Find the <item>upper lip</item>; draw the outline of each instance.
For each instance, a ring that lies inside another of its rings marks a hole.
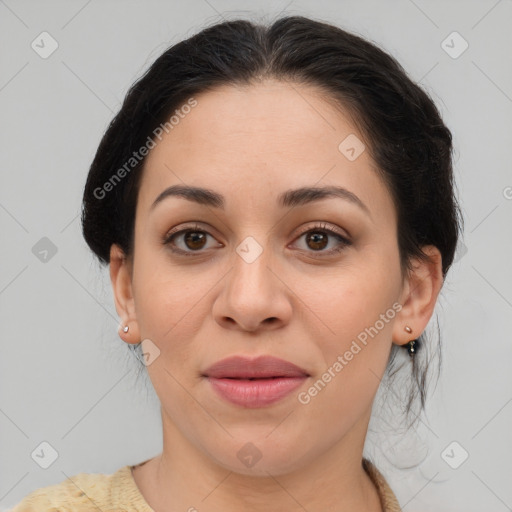
[[[310,375],[305,370],[290,362],[271,356],[260,356],[256,358],[250,358],[242,356],[232,356],[217,362],[208,368],[204,373],[205,376],[216,378],[234,378],[243,379],[260,378],[283,377],[306,377]]]

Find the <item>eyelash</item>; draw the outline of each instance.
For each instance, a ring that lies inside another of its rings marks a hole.
[[[313,253],[322,254],[320,257],[325,257],[333,255],[342,251],[348,246],[352,245],[352,242],[333,229],[327,229],[327,223],[323,222],[308,227],[299,233],[297,239],[310,232],[321,232],[326,233],[338,239],[340,243],[336,248],[328,250],[308,251]],[[186,256],[195,256],[204,253],[204,250],[190,251],[192,250],[185,251],[174,246],[173,245],[173,239],[188,232],[200,232],[212,236],[211,234],[197,225],[183,228],[178,231],[172,231],[166,234],[162,242],[165,245],[169,246],[171,251],[176,254]]]

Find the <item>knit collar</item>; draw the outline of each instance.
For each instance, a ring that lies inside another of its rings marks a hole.
[[[138,512],[154,512],[145,499],[139,489],[133,477],[132,469],[147,462],[147,460],[139,464],[124,466],[113,475],[112,484],[112,497],[114,502],[123,503],[121,502],[129,503]],[[363,458],[362,463],[364,469],[367,473],[377,489],[381,502],[383,512],[401,512],[401,508],[397,499],[384,477],[376,467],[370,460]]]

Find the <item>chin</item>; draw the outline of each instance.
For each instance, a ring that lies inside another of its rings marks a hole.
[[[266,477],[287,474],[299,469],[302,463],[306,463],[307,454],[303,443],[283,443],[281,438],[272,440],[268,438],[268,430],[260,438],[260,440],[250,441],[248,435],[239,441],[231,438],[229,444],[222,452],[218,452],[219,444],[215,445],[209,455],[217,464],[230,471],[241,475]]]

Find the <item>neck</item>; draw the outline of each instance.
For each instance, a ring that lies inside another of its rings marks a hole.
[[[168,418],[162,413],[164,437],[163,453],[145,464],[145,470],[134,476],[143,496],[155,512],[165,512],[172,504],[172,509],[193,512],[229,512],[243,510],[267,512],[305,512],[325,511],[340,512],[358,510],[370,512],[382,512],[377,490],[362,466],[362,454],[366,429],[357,425],[332,447],[309,463],[284,474],[272,474],[267,471],[258,476],[242,474],[218,465],[183,437]],[[363,419],[367,427],[369,417]]]

